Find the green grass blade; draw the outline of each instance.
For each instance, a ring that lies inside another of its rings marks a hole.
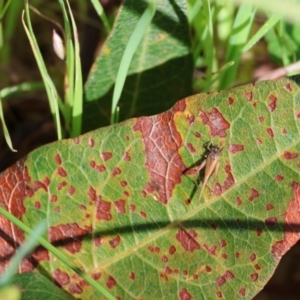
[[[274,27],[281,18],[282,17],[278,15],[274,15],[265,22],[265,23],[255,34],[247,43],[242,49],[241,52],[244,53],[253,47],[269,30]]]
[[[58,139],[62,139],[62,130],[59,113],[58,101],[61,101],[52,80],[50,78],[42,56],[39,49],[38,44],[35,38],[31,23],[29,11],[28,2],[25,3],[25,7],[26,23],[24,17],[24,11],[22,17],[22,22],[27,36],[29,40],[40,71],[42,77],[44,82],[49,102],[51,111],[55,121]],[[26,24],[27,21],[27,26]]]
[[[74,78],[71,79],[74,81],[74,99],[72,113],[72,122],[71,137],[74,137],[80,135],[81,131],[82,118],[83,102],[83,88],[82,73],[80,55],[80,51],[78,35],[76,24],[69,4],[69,0],[66,0],[71,21],[73,31],[74,53],[74,57],[75,71]]]
[[[156,0],[151,0],[153,1],[149,1],[148,5],[140,19],[137,24],[131,36],[130,37],[123,55],[121,61],[120,66],[118,71],[115,85],[114,89],[112,105],[111,112],[111,124],[116,123],[116,108],[121,95],[121,94],[125,81],[128,71],[132,58],[146,31],[151,22],[156,10]]]
[[[225,71],[220,77],[219,90],[225,89],[231,86],[236,78],[240,60],[242,54],[241,49],[245,44],[248,38],[255,14],[255,10],[251,5],[246,2],[244,2],[239,8],[234,22],[231,35],[229,39],[228,44],[226,55],[226,59],[225,64],[231,61],[235,62],[233,66]]]
[[[16,152],[18,151],[13,148],[11,139],[7,128],[5,123],[3,111],[2,104],[1,96],[0,98],[0,118],[4,135],[5,139],[7,144],[11,150],[11,151]]]
[[[107,18],[103,8],[100,1],[96,0],[91,0],[92,5],[93,3],[94,8],[102,21],[105,29],[107,35],[111,30],[111,28],[110,26]]]

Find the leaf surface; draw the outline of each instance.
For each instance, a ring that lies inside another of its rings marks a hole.
[[[96,130],[76,138],[53,143],[36,150],[0,175],[0,193],[1,205],[32,227],[42,219],[47,218],[49,229],[48,238],[53,244],[58,246],[71,260],[101,283],[118,299],[250,299],[266,284],[283,254],[299,239],[300,199],[299,171],[300,165],[299,149],[300,106],[299,95],[299,76],[247,85],[226,91],[195,95],[177,102],[170,110],[155,116],[132,119],[116,125]],[[84,299],[102,299],[100,295],[78,276],[69,270],[47,251],[38,248],[32,258],[24,261],[19,271],[43,270],[67,291],[76,297]],[[222,148],[219,159],[220,167],[215,182],[212,175],[204,189],[203,196],[198,200],[202,184],[196,184],[203,177],[203,172],[199,175],[197,167],[205,158],[206,149],[204,145],[210,141]],[[2,231],[0,241],[1,256],[0,265],[3,271],[16,246],[24,241],[25,235],[1,216],[0,221]]]
[[[186,1],[182,0],[171,1],[167,0],[157,1],[157,7],[155,15],[143,39],[133,57],[125,84],[119,103],[121,120],[137,116],[154,114],[168,109],[179,99],[192,93],[192,85],[193,63],[189,28],[186,15]],[[89,75],[85,88],[85,98],[83,120],[84,131],[91,130],[110,123],[110,118],[112,95],[115,82],[121,59],[127,43],[139,19],[145,10],[147,1],[126,0],[121,8],[110,36],[102,47]]]

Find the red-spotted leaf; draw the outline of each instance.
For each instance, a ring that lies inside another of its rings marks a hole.
[[[48,238],[75,263],[103,285],[118,299],[251,299],[268,281],[283,254],[299,239],[300,199],[300,180],[299,133],[300,125],[299,76],[288,79],[262,82],[225,91],[191,96],[178,102],[169,111],[155,116],[132,119],[120,124],[96,130],[74,139],[65,140],[42,147],[1,174],[1,186],[0,193],[1,205],[31,227],[43,219],[47,218],[49,229]],[[102,299],[100,295],[82,279],[64,266],[60,261],[45,250],[38,249],[31,258],[25,260],[20,267],[19,272],[35,270],[44,272],[71,294],[82,299]],[[24,242],[25,235],[1,216],[0,263],[3,272],[16,246]],[[199,176],[197,167],[205,159],[206,145],[209,141],[221,148],[219,156],[219,169],[214,180],[213,173],[204,187],[203,196],[199,199],[202,182],[198,187]]]

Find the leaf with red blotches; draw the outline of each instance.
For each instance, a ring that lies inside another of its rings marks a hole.
[[[48,239],[59,248],[75,263],[103,285],[118,299],[134,298],[151,299],[240,299],[250,299],[266,284],[283,254],[299,239],[300,199],[300,140],[299,133],[300,125],[299,76],[247,85],[226,91],[195,95],[177,102],[169,111],[155,116],[138,118],[91,132],[74,139],[60,141],[37,149],[0,175],[0,199],[3,206],[28,225],[32,227],[46,217],[49,225]],[[25,259],[19,268],[19,272],[34,270],[37,265],[65,290],[75,296],[84,299],[100,299],[101,297],[93,288],[44,249],[38,248],[31,258]],[[0,265],[3,272],[16,246],[24,242],[25,234],[0,216],[1,233],[0,244]],[[219,157],[219,169],[216,180],[210,178],[204,188],[203,197],[198,201],[201,188],[197,167],[205,158],[206,144],[210,141],[222,148]]]

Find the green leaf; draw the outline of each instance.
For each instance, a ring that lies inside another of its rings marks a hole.
[[[193,62],[190,49],[189,29],[186,14],[186,1],[182,0],[170,1],[164,0],[158,2],[153,20],[133,57],[122,94],[119,102],[120,110],[120,119],[124,120],[131,117],[158,113],[169,108],[179,99],[192,93],[192,84]],[[102,47],[98,58],[93,66],[85,87],[86,100],[84,106],[83,122],[84,132],[110,123],[110,116],[112,96],[114,86],[123,53],[133,31],[147,5],[146,1],[127,0],[121,8],[112,32],[106,42]]]
[[[195,95],[179,101],[169,110],[159,115],[131,119],[122,123],[90,132],[77,138],[57,142],[37,149],[0,175],[0,195],[1,205],[30,227],[45,218],[48,223],[48,238],[70,261],[92,277],[118,299],[250,299],[262,289],[274,271],[281,257],[299,238],[300,198],[300,134],[300,76],[256,83],[225,91]],[[42,272],[62,286],[65,291],[83,299],[101,299],[101,294],[44,248],[38,248],[31,258],[24,260],[20,266],[19,272],[34,270]],[[1,273],[5,269],[16,245],[23,243],[26,238],[24,233],[0,216],[1,231],[5,233],[0,239]],[[213,174],[203,188],[203,171],[199,172],[199,166],[206,158],[206,146],[209,142],[220,147],[219,161],[220,167],[215,179]],[[199,200],[200,190],[204,188],[203,196]]]
[[[22,293],[21,300],[38,300],[42,299],[53,300],[71,300],[75,298],[65,292],[43,275],[35,273],[26,273],[22,274],[18,274],[14,276],[12,280],[12,284],[18,286]]]

